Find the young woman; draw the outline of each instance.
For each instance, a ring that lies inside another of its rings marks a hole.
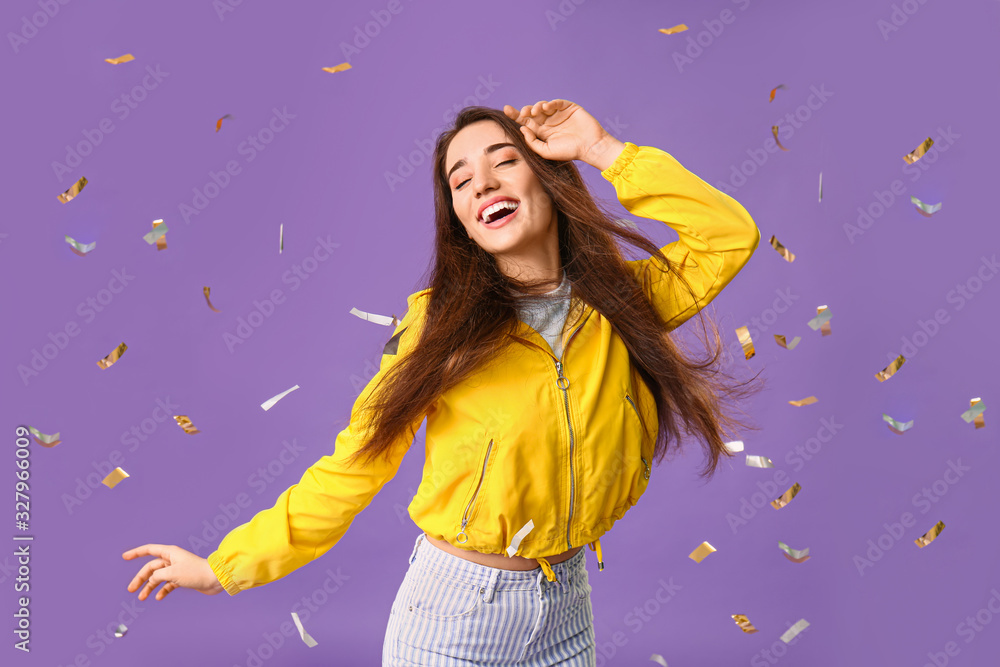
[[[340,540],[356,516],[396,472],[423,419],[427,419],[424,476],[408,511],[419,529],[406,574],[392,606],[383,649],[383,665],[595,665],[593,615],[583,545],[595,550],[599,569],[604,567],[600,538],[644,494],[653,465],[684,432],[701,437],[708,455],[703,475],[712,475],[733,426],[745,426],[722,412],[722,398],[748,396],[749,382],[726,384],[716,363],[723,347],[714,325],[714,350],[707,361],[689,360],[667,334],[699,312],[735,277],[759,245],[760,232],[742,205],[697,177],[661,149],[620,142],[578,105],[560,98],[515,109],[465,108],[438,140],[434,156],[435,256],[429,287],[408,296],[408,310],[383,351],[380,369],[354,402],[349,425],[337,435],[334,453],[318,460],[274,504],[228,534],[206,560],[173,545],[146,544],[123,553],[124,559],[153,555],[128,585],[143,600],[162,582],[157,601],[177,587],[233,594],[274,581],[324,554]],[[592,198],[573,161],[589,163],[614,185],[619,200],[633,215],[665,221],[680,239],[660,249],[641,234],[621,225]],[[619,238],[651,254],[648,259],[625,261],[615,241]]]

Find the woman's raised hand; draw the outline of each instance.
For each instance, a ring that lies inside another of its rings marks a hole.
[[[138,600],[144,600],[161,583],[165,584],[157,593],[155,599],[161,600],[174,589],[181,587],[193,589],[212,596],[225,590],[206,560],[175,545],[146,544],[127,551],[122,554],[124,559],[129,560],[138,557],[151,555],[158,557],[146,563],[129,583],[127,590],[133,592],[140,589]]]
[[[592,158],[609,139],[614,140],[596,119],[575,103],[562,99],[540,101],[533,105],[527,105],[518,110],[509,104],[502,109],[506,115],[520,124],[522,133],[529,146],[542,157],[553,160],[581,160],[590,163]]]

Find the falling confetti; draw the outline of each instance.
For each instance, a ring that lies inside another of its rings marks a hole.
[[[85,256],[96,247],[96,241],[88,244],[83,244],[78,242],[68,235],[64,235],[65,240],[70,246],[73,252],[80,256]]]
[[[523,539],[534,527],[533,520],[529,520],[524,526],[513,535],[511,543],[506,550],[508,556],[511,557],[515,555]]]
[[[230,114],[226,114],[218,119],[216,125],[216,132],[217,132],[221,129],[222,121],[225,119],[232,119],[232,115]]]
[[[920,213],[926,217],[930,217],[940,209],[943,202],[931,205],[932,204],[926,204],[916,197],[911,195],[911,201],[917,208]]]
[[[128,630],[128,628],[123,624],[119,624],[115,630],[114,634],[116,638],[124,637]]]
[[[322,70],[331,73],[335,73],[347,70],[352,68],[349,62],[344,62],[332,67],[323,67]]]
[[[300,388],[297,384],[291,388],[273,397],[268,399],[260,406],[266,411],[272,407],[280,400],[285,396],[291,392]]]
[[[773,102],[774,98],[775,98],[776,92],[779,89],[786,89],[785,85],[784,84],[780,84],[770,91],[769,100],[769,102]]]
[[[667,35],[679,33],[688,30],[688,26],[684,24],[679,24],[672,27],[664,29],[662,28],[658,31]]]
[[[801,490],[801,486],[799,483],[795,483],[784,493],[778,498],[771,502],[771,505],[776,509],[780,509],[788,504]]]
[[[901,434],[908,430],[913,426],[914,422],[913,420],[905,423],[897,421],[887,414],[883,413],[883,420],[888,423],[889,428],[897,434]]]
[[[809,626],[809,624],[805,619],[801,619],[782,634],[780,638],[784,643],[788,643]]]
[[[317,643],[305,630],[296,612],[291,612],[292,618],[297,628],[301,638],[306,645],[311,648],[317,645]]]
[[[210,286],[203,286],[203,293],[209,308],[213,311],[219,313],[217,312],[222,312],[214,307],[210,300]]]
[[[823,201],[822,200],[823,193],[822,174],[822,170],[819,175],[819,202]]]
[[[741,441],[731,441],[724,444],[727,450],[732,453],[738,453],[744,451],[744,443]]]
[[[156,241],[158,250],[162,250],[166,248],[166,241],[162,238],[168,230],[167,226],[161,219],[152,222],[153,230],[143,235],[143,238],[148,244],[152,245]]]
[[[669,667],[662,655],[656,654],[652,654],[650,658],[651,661],[655,662],[663,667]]]
[[[817,316],[809,321],[807,324],[814,330],[821,329],[824,336],[830,334],[830,328],[829,321],[832,317],[832,313],[826,305],[817,307]]]
[[[279,228],[279,254],[283,253],[283,223],[280,223]]]
[[[808,547],[801,550],[792,549],[786,544],[780,541],[778,543],[779,548],[783,551],[785,556],[790,560],[797,563],[801,563],[810,558]]]
[[[757,629],[752,624],[745,615],[739,614],[731,615],[734,620],[745,633],[756,633]]]
[[[788,402],[793,406],[800,407],[818,402],[818,399],[814,396],[810,396],[804,399],[796,400],[792,400]]]
[[[173,418],[182,429],[188,434],[196,434],[200,432],[192,423],[188,416],[184,415],[175,415]]]
[[[775,124],[772,128],[772,133],[774,137],[775,141],[780,149],[784,151],[788,151],[780,142],[778,136],[779,126]]]
[[[926,546],[935,540],[943,530],[945,526],[944,521],[940,521],[932,527],[929,531],[919,538],[915,540],[915,544],[920,548]]]
[[[117,467],[109,473],[101,482],[112,490],[121,481],[129,476],[121,467]]]
[[[109,354],[102,359],[96,362],[99,367],[103,369],[107,369],[119,360],[127,348],[126,344],[122,342]]]
[[[746,466],[750,467],[765,468],[774,468],[774,464],[768,457],[759,455],[746,455]]]
[[[106,58],[104,61],[113,64],[119,64],[131,61],[135,59],[133,55],[129,53],[115,58]]]
[[[791,343],[787,343],[785,335],[779,335],[775,334],[774,337],[778,345],[784,348],[789,350],[793,350],[797,345],[800,342],[801,338],[797,336],[793,339]]]
[[[749,360],[751,358],[755,355],[755,349],[747,326],[742,326],[735,330],[745,355],[745,359]]]
[[[912,164],[921,158],[934,143],[932,138],[928,137],[923,143],[911,152],[903,156],[903,158],[908,164]]]
[[[699,563],[710,554],[716,551],[716,550],[711,544],[706,541],[704,541],[689,554],[689,557],[697,563]]]
[[[368,313],[364,311],[361,311],[353,307],[350,312],[350,313],[362,319],[378,324],[387,326],[392,325],[395,318],[394,316],[386,316]]]
[[[58,432],[53,435],[48,435],[43,433],[34,427],[28,426],[28,428],[34,437],[37,444],[44,447],[50,448],[60,444],[61,440],[59,438],[60,434]]]
[[[786,261],[790,263],[794,261],[795,255],[779,242],[773,234],[770,240],[770,244]]]
[[[985,409],[985,405],[980,397],[970,399],[970,410],[964,412],[961,416],[966,423],[972,422],[974,421],[976,429],[985,427],[984,417],[983,417],[982,413]]]
[[[905,362],[905,358],[903,355],[899,355],[893,362],[874,375],[881,382],[882,382],[893,376],[901,367]]]
[[[86,177],[82,177],[62,194],[57,195],[57,199],[64,204],[76,197],[88,183]]]

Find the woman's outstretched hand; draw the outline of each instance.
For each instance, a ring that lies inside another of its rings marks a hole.
[[[542,157],[553,160],[581,160],[603,170],[612,163],[625,145],[609,134],[595,118],[578,105],[565,99],[556,99],[549,101],[540,101],[533,105],[526,105],[519,110],[510,105],[504,105],[503,112],[521,125],[521,132],[529,146]]]
[[[127,551],[122,554],[124,559],[129,560],[138,557],[150,555],[158,557],[145,564],[130,582],[127,589],[130,593],[141,588],[138,598],[141,602],[161,583],[165,584],[157,593],[155,599],[161,600],[174,589],[181,587],[193,589],[212,596],[225,590],[206,560],[175,545],[146,544]]]

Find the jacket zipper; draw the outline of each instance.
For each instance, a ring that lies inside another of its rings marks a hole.
[[[645,467],[644,477],[647,481],[650,477],[650,468],[649,464],[644,457],[640,457]],[[635,411],[636,415],[639,416],[639,413],[631,397],[626,393],[625,397],[626,399]],[[640,419],[641,422],[641,416]]]
[[[586,320],[586,317],[583,324],[582,322],[573,332],[563,347],[562,354],[556,362],[556,368],[558,373],[557,384],[563,392],[566,415],[570,438],[570,472],[571,486],[569,504],[569,512],[567,522],[567,549],[572,549],[572,544],[570,538],[570,531],[573,513],[573,501],[575,494],[575,483],[573,467],[574,439],[574,435],[571,422],[568,398],[568,392],[569,380],[562,374],[562,361],[569,343],[576,334],[582,327]]]
[[[475,491],[472,497],[468,503],[463,513],[460,530],[456,537],[457,541],[463,544],[468,541],[468,537],[465,533],[465,529],[468,521],[468,515],[473,503],[478,495],[484,479],[493,442],[492,438],[489,443],[484,461],[483,468]],[[466,539],[458,539],[464,534]]]

